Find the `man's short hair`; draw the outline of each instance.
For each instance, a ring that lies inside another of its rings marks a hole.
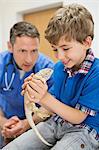
[[[40,35],[37,28],[33,25],[30,23],[23,21],[21,22],[19,22],[13,25],[13,26],[10,30],[10,41],[13,46],[14,44],[17,36],[18,37],[27,36],[33,38],[38,37],[36,38],[40,39]]]

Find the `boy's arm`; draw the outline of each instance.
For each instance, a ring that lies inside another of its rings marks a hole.
[[[75,108],[72,108],[72,107],[65,104],[61,102],[57,99],[47,92],[48,87],[46,83],[41,81],[36,78],[31,78],[33,79],[29,81],[26,88],[27,88],[27,90],[28,98],[30,102],[39,103],[39,104],[52,112],[53,112],[61,117],[65,120],[73,124],[79,124],[85,120],[88,114],[85,113]]]
[[[46,93],[46,95],[40,100],[40,104],[44,106],[46,108],[48,108],[53,112],[57,114],[63,118],[65,120],[73,124],[79,124],[85,120],[87,116],[87,114],[77,109],[71,107],[65,104],[64,104],[58,100],[48,93]]]

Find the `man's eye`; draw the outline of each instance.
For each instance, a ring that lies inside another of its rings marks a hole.
[[[27,50],[22,49],[19,51],[24,52]]]
[[[38,49],[35,49],[31,51],[33,52],[33,53],[38,51]]]

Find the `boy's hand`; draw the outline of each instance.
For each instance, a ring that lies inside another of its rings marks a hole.
[[[29,102],[39,103],[40,101],[44,96],[47,92],[48,87],[45,81],[42,80],[44,79],[40,79],[34,76],[32,79],[32,80],[29,81],[26,87],[27,95],[28,93],[28,99],[31,101]]]
[[[29,77],[25,78],[24,83],[22,86],[22,90],[21,95],[23,95],[23,97],[26,91],[27,84],[28,84],[30,80],[32,80],[34,74],[32,73]]]
[[[22,95],[26,94],[24,93],[27,92],[28,100],[29,98],[30,102],[38,103],[38,101],[40,101],[43,97],[47,91],[48,87],[45,81],[42,77],[38,76],[37,76],[32,73],[31,75],[24,80],[24,84],[22,86],[22,90],[21,95]]]

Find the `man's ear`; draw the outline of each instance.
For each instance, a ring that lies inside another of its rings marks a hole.
[[[8,41],[7,44],[8,49],[12,54],[13,52],[13,47],[10,41]]]
[[[83,43],[86,47],[88,50],[90,48],[92,43],[92,39],[91,36],[87,36],[85,40],[84,39]]]

